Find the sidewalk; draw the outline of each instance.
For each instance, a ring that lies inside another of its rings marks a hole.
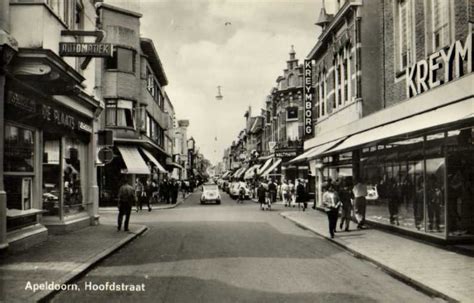
[[[352,252],[356,256],[361,257],[374,263],[399,279],[424,291],[451,301],[474,302],[474,258],[439,248],[434,246],[379,230],[373,229],[355,230],[356,225],[351,223],[351,232],[337,232],[334,239],[329,238],[327,216],[321,211],[310,210],[305,212],[284,212],[280,214],[300,226],[320,235]]]
[[[178,196],[177,203],[175,204],[166,204],[164,203],[152,204],[152,211],[157,210],[162,210],[175,208],[185,201],[193,192],[189,193],[183,198],[181,194]],[[99,211],[102,212],[106,212],[111,211],[118,212],[118,208],[116,207],[99,207]],[[146,205],[143,205],[143,210],[141,211],[148,211]],[[134,205],[132,208],[132,213],[137,210],[136,209]]]
[[[58,286],[63,285],[80,275],[95,264],[114,252],[146,231],[146,226],[130,223],[129,232],[117,232],[116,221],[102,220],[99,226],[92,226],[73,232],[61,235],[50,235],[46,241],[25,251],[12,255],[6,254],[0,256],[0,302],[35,302],[46,298],[55,292],[54,288],[34,291],[28,287],[38,287],[53,288],[54,285]],[[184,198],[180,195],[176,204],[153,205],[153,211],[174,208],[181,204],[190,194]],[[106,208],[100,208],[100,212],[119,212],[115,206]],[[143,211],[147,211],[145,206]]]
[[[61,235],[49,236],[48,240],[25,251],[12,255],[3,255],[0,259],[0,302],[34,302],[44,298],[55,292],[54,290],[39,290],[35,292],[28,288],[30,282],[32,286],[53,282],[59,285],[66,283],[141,234],[147,230],[145,226],[132,224],[129,226],[130,232],[117,232],[116,224],[101,224],[97,226],[92,226],[73,232]]]

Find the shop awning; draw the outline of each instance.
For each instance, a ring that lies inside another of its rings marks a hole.
[[[127,168],[125,174],[149,174],[151,173],[146,163],[138,151],[137,147],[131,146],[117,146],[119,151],[122,156],[123,161],[124,161]]]
[[[228,172],[225,172],[222,176],[223,179],[227,178],[232,172],[230,171],[226,171]]]
[[[334,148],[323,153],[325,154],[329,154],[346,150],[384,139],[427,129],[438,126],[472,118],[474,118],[473,107],[474,109],[474,99],[470,99],[465,101],[460,102],[446,106],[417,115],[375,128],[350,136],[339,145]]]
[[[152,162],[153,162],[160,172],[164,173],[168,173],[159,162],[150,152],[143,148],[141,148],[142,151],[148,159]]]
[[[234,174],[231,176],[236,178],[244,168],[242,167],[240,168],[233,173]]]
[[[244,174],[244,179],[252,179],[254,176],[257,170],[260,166],[260,164],[255,164],[257,165],[254,165],[246,171],[245,176]]]
[[[267,160],[258,170],[258,174],[262,174],[270,165],[273,159],[274,158],[271,158]]]
[[[344,140],[338,140],[336,141],[332,141],[312,148],[300,155],[296,157],[288,162],[290,164],[303,162],[308,161],[317,157],[321,154],[328,150],[332,147]]]
[[[235,177],[237,178],[241,178],[244,174],[246,171],[248,167],[243,167]]]
[[[265,171],[262,175],[262,177],[268,176],[267,175],[271,172],[277,168],[278,166],[282,161],[282,159],[277,159],[272,165],[272,166]]]

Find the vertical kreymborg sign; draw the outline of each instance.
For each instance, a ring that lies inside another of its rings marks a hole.
[[[304,94],[303,92],[304,98],[304,133],[305,137],[312,137],[313,135],[312,115],[313,111],[313,98],[312,75],[312,60],[305,60],[304,63]]]

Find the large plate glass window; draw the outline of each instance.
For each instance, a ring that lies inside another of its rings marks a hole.
[[[27,210],[32,208],[33,190],[33,181],[35,170],[34,166],[35,156],[35,137],[34,130],[20,125],[6,123],[4,133],[5,137],[4,154],[4,184],[7,196],[7,209]]]

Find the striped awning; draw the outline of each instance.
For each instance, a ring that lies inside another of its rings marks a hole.
[[[168,173],[154,156],[147,150],[143,148],[141,148],[142,151],[149,160],[157,167],[160,172],[164,173]]]
[[[117,146],[117,147],[127,168],[124,172],[126,174],[149,174],[151,173],[146,163],[135,146],[121,146]]]

